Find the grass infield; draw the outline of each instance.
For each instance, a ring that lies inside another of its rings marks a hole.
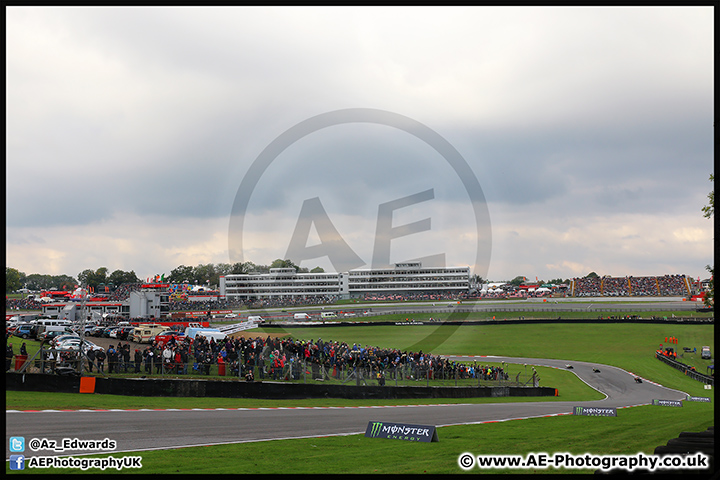
[[[142,470],[123,470],[119,473],[266,473],[376,473],[383,474],[406,473],[465,473],[458,465],[458,457],[465,452],[475,455],[497,455],[570,452],[574,454],[617,455],[648,454],[683,431],[701,431],[714,424],[714,390],[705,390],[702,385],[654,358],[654,350],[669,337],[679,338],[676,349],[709,345],[714,353],[714,326],[628,324],[540,324],[536,325],[438,326],[417,325],[405,326],[287,329],[295,338],[333,340],[384,347],[411,348],[444,355],[497,355],[563,359],[594,362],[617,366],[665,386],[687,392],[691,395],[711,397],[713,403],[685,402],[682,408],[644,406],[620,409],[616,418],[564,416],[438,428],[438,443],[421,443],[366,438],[359,435],[278,441],[117,454],[112,456],[141,455]],[[243,407],[376,405],[405,403],[398,401],[349,401],[336,399],[283,401],[206,398],[199,399],[119,397],[95,395],[6,392],[7,409],[76,408],[237,408]],[[603,398],[569,372],[555,369],[539,369],[542,385],[558,387],[561,398],[544,400],[582,401]],[[538,468],[526,470],[481,470],[474,468],[467,473],[593,473],[595,469],[570,469]],[[83,473],[80,469],[34,469],[11,473]],[[704,372],[707,362],[698,355],[678,358]],[[514,398],[510,399],[475,399],[476,403],[527,400]],[[450,403],[444,399],[411,402],[414,403]],[[89,469],[85,473],[100,473],[98,469]],[[272,335],[280,330],[266,329]],[[7,432],[18,436],[23,432]]]

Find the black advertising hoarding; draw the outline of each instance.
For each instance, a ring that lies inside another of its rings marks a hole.
[[[435,426],[415,425],[384,422],[375,422],[369,421],[364,437],[376,438],[395,439],[410,441],[427,442],[437,442],[438,438]]]
[[[686,401],[705,402],[711,402],[711,398],[709,397],[699,397],[687,395]]]
[[[659,406],[667,406],[678,407],[682,407],[682,401],[671,400],[653,399],[652,404],[652,405]]]

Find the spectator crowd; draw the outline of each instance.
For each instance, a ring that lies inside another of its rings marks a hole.
[[[632,276],[620,277],[595,277],[573,278],[572,291],[576,297],[623,296],[686,296],[690,294],[690,289],[687,277],[683,275],[666,275],[660,276],[636,277]]]
[[[108,374],[132,373],[150,375],[215,375],[223,371],[229,376],[280,381],[306,378],[347,380],[354,376],[358,379],[379,381],[382,385],[386,379],[399,380],[434,380],[473,379],[493,382],[509,380],[509,376],[502,367],[481,365],[476,362],[466,364],[428,353],[334,341],[282,338],[242,336],[218,341],[197,335],[193,341],[172,339],[163,346],[157,343],[132,349],[130,342],[111,344],[106,351],[88,351],[83,366],[87,371]],[[42,362],[36,361],[46,371],[52,372],[57,367],[78,365],[78,352],[56,352],[43,350]],[[6,358],[6,370],[9,370],[13,352],[9,343]]]

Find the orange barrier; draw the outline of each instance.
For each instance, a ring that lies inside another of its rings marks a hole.
[[[81,377],[80,380],[79,393],[94,393],[95,389],[96,377]]]

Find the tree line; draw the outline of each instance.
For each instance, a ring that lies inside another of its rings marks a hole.
[[[127,272],[120,270],[116,270],[109,274],[107,267],[102,267],[95,270],[87,269],[81,272],[75,278],[65,274],[59,275],[54,275],[33,273],[29,275],[12,267],[6,267],[6,293],[14,292],[23,288],[33,291],[72,291],[77,286],[91,286],[95,289],[106,286],[116,287],[125,283],[136,283],[140,282],[134,271]]]
[[[268,265],[256,264],[250,261],[234,263],[202,264],[194,266],[180,265],[167,273],[161,273],[149,278],[139,278],[133,270],[129,271],[117,270],[110,272],[106,266],[95,269],[85,269],[75,277],[63,275],[32,274],[28,275],[14,268],[6,267],[6,293],[11,293],[23,288],[35,291],[52,290],[60,290],[69,291],[74,289],[76,285],[90,287],[97,293],[102,293],[106,290],[111,291],[123,284],[141,283],[158,279],[166,283],[185,283],[214,287],[219,285],[219,277],[234,274],[269,273],[271,268],[294,268],[297,273],[324,273],[324,268],[316,267],[310,270],[305,267],[300,267],[291,260],[285,259],[277,259]],[[526,277],[518,276],[507,283],[515,285],[526,283]],[[546,282],[540,279],[539,283],[550,283],[557,284],[570,282],[559,278]],[[482,284],[486,281],[476,274],[472,279],[474,284]],[[589,276],[596,275],[593,271]]]
[[[232,274],[269,273],[271,268],[293,268],[299,273],[323,273],[324,269],[316,267],[311,270],[298,266],[290,260],[277,259],[269,265],[256,264],[250,261],[232,264],[223,263],[215,264],[201,264],[194,266],[179,265],[168,274],[162,273],[147,279],[140,279],[133,270],[129,271],[116,270],[111,273],[107,267],[102,267],[95,269],[85,269],[75,277],[66,275],[28,274],[11,267],[6,267],[6,293],[15,292],[23,288],[34,291],[45,291],[49,290],[70,291],[77,286],[90,287],[97,293],[103,293],[106,286],[110,292],[122,284],[135,283],[140,283],[160,277],[165,283],[181,283],[186,282],[195,285],[218,286],[220,276]]]

